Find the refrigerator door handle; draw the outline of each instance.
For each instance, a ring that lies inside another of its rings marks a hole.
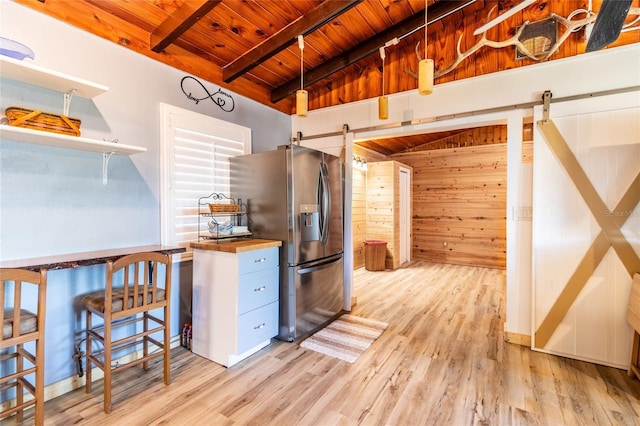
[[[320,206],[321,219],[320,230],[321,241],[323,245],[327,245],[328,237],[329,224],[331,213],[331,204],[328,171],[324,162],[322,162],[320,167],[318,187],[318,199]]]
[[[343,259],[341,255],[339,257],[331,259],[321,263],[319,263],[309,267],[300,269],[295,272],[300,275],[301,275],[317,271],[326,268],[339,261]]]

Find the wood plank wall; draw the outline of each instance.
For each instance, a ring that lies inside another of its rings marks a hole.
[[[417,80],[406,71],[417,73],[418,61],[415,51],[417,41],[422,41],[420,48],[424,46],[424,31],[418,31],[412,35],[405,38],[396,46],[386,49],[385,81],[383,83],[381,61],[378,55],[373,55],[342,74],[335,74],[329,82],[324,81],[309,88],[309,110],[322,108],[380,96],[384,85],[384,93],[390,94],[417,89]],[[429,25],[428,57],[434,59],[436,72],[449,66],[457,58],[456,48],[459,37],[461,52],[469,51],[479,40],[481,35],[474,36],[472,32],[487,22],[490,11],[494,8],[491,19],[504,11],[497,9],[498,0],[485,0],[483,8],[473,13],[464,14],[459,12],[439,22]],[[514,46],[497,49],[484,47],[461,63],[455,70],[435,80],[435,85],[443,83],[540,63],[530,59],[517,60]],[[503,41],[512,37],[519,26],[526,21],[534,22],[546,19],[553,13],[566,18],[575,10],[589,8],[589,2],[585,0],[545,0],[514,15],[487,32],[487,40]],[[572,33],[549,60],[556,60],[584,53],[586,44],[583,30]],[[640,31],[623,32],[608,48],[640,42]],[[603,0],[593,0],[593,11],[599,11]],[[640,0],[633,0],[632,7],[640,7]],[[559,35],[564,33],[564,27],[559,25]],[[585,14],[579,14],[574,19],[581,19]]]
[[[354,168],[352,177],[353,193],[352,207],[354,268],[357,269],[365,265],[364,256],[364,242],[367,237],[366,232],[366,185],[367,171]],[[367,162],[384,161],[386,156],[364,148],[354,144],[353,151],[353,155]]]
[[[400,265],[400,167],[405,165],[396,161],[385,161],[381,162],[372,162],[368,164],[367,176],[366,240],[382,240],[387,242],[385,264],[385,269],[397,269]]]
[[[460,264],[506,269],[506,144],[489,145],[427,151],[395,155],[391,158],[413,167],[413,242],[412,259],[443,263]]]
[[[498,144],[507,142],[507,125],[502,125],[486,126],[474,128],[464,132],[459,133],[446,137],[408,149],[404,152],[414,152],[438,149],[457,148],[490,144]]]

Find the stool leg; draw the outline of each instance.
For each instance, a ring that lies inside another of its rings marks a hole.
[[[148,347],[149,343],[148,337],[146,334],[143,338],[143,356],[146,358],[148,355],[148,351],[149,351]],[[144,320],[143,321],[143,329],[145,333],[149,330],[149,325],[148,320],[149,322],[148,313],[144,311],[143,316]],[[148,370],[148,362],[144,361],[142,365],[144,371]]]
[[[35,426],[41,426],[44,424],[44,337],[42,334],[36,343],[36,362],[35,385]]]
[[[111,390],[112,372],[111,366],[112,360],[112,352],[111,343],[112,345],[111,320],[109,317],[105,317],[104,332],[104,409],[105,413],[111,413],[112,407],[112,388]]]
[[[86,368],[85,389],[86,393],[91,393],[92,389],[92,363],[91,359],[92,355],[92,337],[89,332],[92,327],[92,316],[91,311],[87,309],[86,314],[86,328],[87,332],[86,337]]]
[[[163,314],[164,328],[164,342],[163,346],[164,356],[164,381],[165,385],[169,385],[171,380],[170,367],[170,326],[169,309],[168,304],[164,308]]]
[[[16,372],[21,372],[24,370],[23,351],[23,344],[18,344],[16,347]],[[22,382],[23,378],[18,378],[16,381],[16,405],[20,406],[23,402],[23,396],[24,390]],[[17,412],[16,417],[17,421],[20,422],[23,420],[23,411],[22,409]]]

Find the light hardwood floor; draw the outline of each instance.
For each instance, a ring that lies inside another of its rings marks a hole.
[[[166,387],[162,382],[162,366],[157,364],[145,374],[135,367],[115,376],[113,413],[103,414],[101,380],[96,383],[93,394],[87,395],[80,389],[47,402],[44,407],[47,425],[93,424],[98,425],[223,425],[244,424],[267,425],[508,425],[636,425],[640,424],[640,382],[627,376],[625,371],[534,352],[525,347],[506,343],[502,337],[505,315],[505,278],[501,270],[417,262],[396,271],[371,272],[361,269],[355,272],[355,288],[358,302],[352,313],[389,323],[389,328],[353,365],[301,348],[299,344],[274,341],[269,347],[228,370],[180,348],[173,351],[172,384]]]

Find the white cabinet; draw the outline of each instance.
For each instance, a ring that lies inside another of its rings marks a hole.
[[[194,248],[193,253],[192,351],[197,354],[220,364],[229,367],[265,347],[278,332],[279,304],[278,300],[279,288],[279,247],[262,248],[238,253]]]

